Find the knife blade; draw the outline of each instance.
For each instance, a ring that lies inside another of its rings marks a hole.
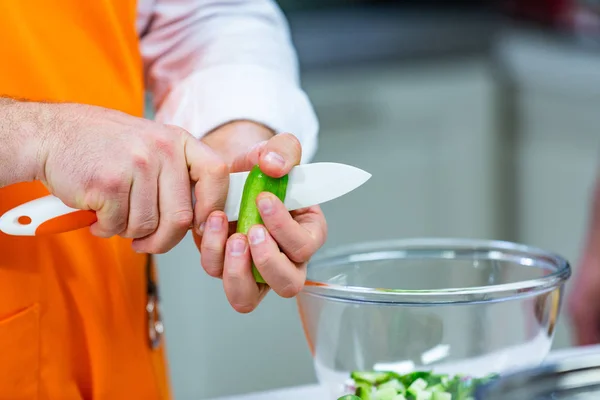
[[[324,203],[346,194],[359,187],[371,178],[371,174],[359,168],[345,164],[329,162],[320,162],[295,166],[289,173],[287,192],[284,204],[289,211]],[[97,220],[96,213],[90,210],[81,210],[69,207],[55,196],[50,195],[25,203],[8,211],[0,217],[0,231],[8,235],[23,236],[35,236],[68,232],[90,226]],[[249,172],[238,172],[230,174],[229,188],[225,205],[224,211],[229,221],[237,221],[245,182]]]

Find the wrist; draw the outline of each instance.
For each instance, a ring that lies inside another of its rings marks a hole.
[[[0,186],[2,186],[39,179],[38,173],[41,143],[45,134],[39,118],[41,104],[37,103],[3,98],[0,101],[0,138],[3,145],[0,151],[3,166],[0,170]]]
[[[253,145],[268,140],[274,136],[275,132],[269,128],[261,124],[255,122],[244,120],[230,122],[215,129],[204,136],[201,140],[215,151],[230,165],[238,156],[245,154]]]

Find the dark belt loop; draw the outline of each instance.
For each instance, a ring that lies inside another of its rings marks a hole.
[[[147,289],[147,297],[146,312],[148,320],[148,332],[149,344],[152,349],[159,347],[164,330],[160,307],[160,300],[157,286],[153,277],[153,270],[152,255],[148,255],[146,267]]]

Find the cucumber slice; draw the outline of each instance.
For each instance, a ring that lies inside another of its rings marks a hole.
[[[418,378],[408,387],[407,392],[415,396],[416,397],[418,393],[422,392],[427,386],[427,382],[422,378]],[[422,399],[417,399],[420,400]]]
[[[373,400],[392,400],[397,394],[397,390],[391,387],[386,387],[388,388],[381,388],[376,391],[373,397]]]
[[[433,393],[428,391],[420,391],[422,392],[418,392],[415,396],[415,400],[431,400],[432,398]]]
[[[372,400],[372,387],[369,383],[362,382],[357,385],[355,393],[356,396],[363,400]]]
[[[351,374],[351,378],[358,382],[365,382],[371,385],[378,385],[386,382],[392,378],[392,374],[388,372],[379,372],[375,371],[371,372],[365,372],[353,371]]]
[[[393,378],[386,382],[385,382],[378,386],[378,389],[382,389],[387,388],[389,387],[394,389],[398,392],[404,393],[406,390],[405,386],[397,379]]]

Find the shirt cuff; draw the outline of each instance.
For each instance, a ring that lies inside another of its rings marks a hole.
[[[192,74],[174,86],[156,112],[156,120],[161,123],[175,125],[183,128],[199,139],[222,124],[238,120],[249,120],[265,125],[277,133],[290,133],[296,136],[302,145],[302,163],[312,160],[316,152],[319,125],[313,108],[305,92],[289,80],[270,70],[252,65],[234,65],[208,68]]]

